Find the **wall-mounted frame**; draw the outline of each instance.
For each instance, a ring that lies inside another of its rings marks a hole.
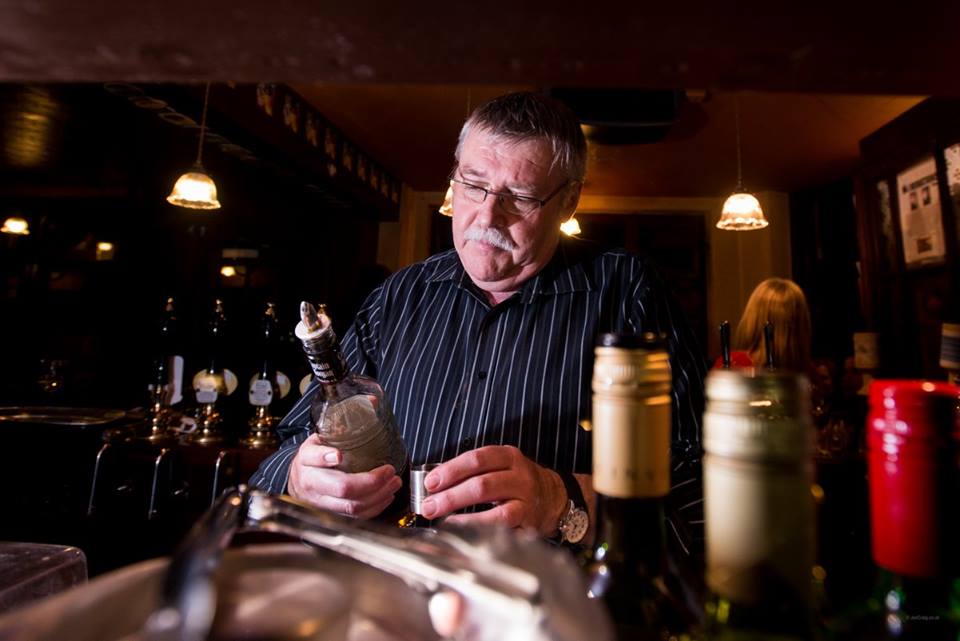
[[[943,264],[947,254],[936,162],[934,156],[929,156],[897,174],[897,199],[904,264],[907,269],[912,269]]]

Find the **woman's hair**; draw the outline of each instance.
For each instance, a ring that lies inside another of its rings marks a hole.
[[[778,278],[770,278],[760,283],[751,294],[737,328],[734,339],[734,348],[748,352],[755,366],[763,366],[767,357],[764,339],[764,326],[769,321],[773,323],[774,337],[773,343],[774,361],[778,368],[805,373],[810,366],[811,352],[811,323],[809,310],[803,292],[797,284],[790,280]]]

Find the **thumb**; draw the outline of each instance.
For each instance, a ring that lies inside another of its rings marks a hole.
[[[465,609],[465,603],[461,596],[455,592],[448,590],[444,590],[433,594],[428,603],[428,610],[433,627],[438,634],[443,637],[452,637],[458,630],[464,621]]]

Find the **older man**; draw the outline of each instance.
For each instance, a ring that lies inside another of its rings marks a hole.
[[[424,502],[425,517],[533,528],[548,537],[559,534],[572,544],[582,540],[584,516],[593,507],[590,436],[578,426],[589,415],[593,346],[597,333],[609,331],[666,332],[674,375],[673,483],[694,490],[692,500],[682,499],[676,507],[696,506],[704,364],[684,317],[656,273],[641,259],[621,251],[601,251],[582,241],[561,240],[559,226],[575,212],[586,169],[586,143],[576,118],[563,105],[531,92],[498,97],[474,111],[461,130],[453,175],[453,249],[396,272],[370,294],[343,340],[344,351],[353,369],[377,378],[388,393],[413,463],[442,462],[425,480],[432,496]],[[357,475],[333,470],[341,454],[310,435],[309,392],[281,423],[288,440],[261,468],[251,482],[274,492],[284,491],[328,509],[361,517],[376,516],[389,504],[402,483],[390,465]],[[490,503],[493,509],[463,513],[463,508]]]

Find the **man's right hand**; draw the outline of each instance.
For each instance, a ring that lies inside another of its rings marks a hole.
[[[395,494],[403,485],[392,465],[387,464],[364,473],[349,473],[334,469],[341,461],[342,456],[339,450],[322,444],[318,436],[313,433],[299,448],[291,463],[287,487],[288,494],[324,509],[357,518],[368,519],[379,515],[393,500]]]

